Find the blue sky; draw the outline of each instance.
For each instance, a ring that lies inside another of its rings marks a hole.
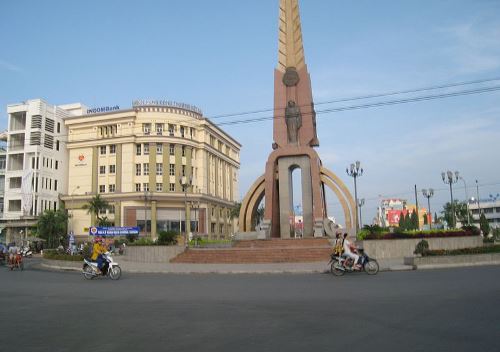
[[[273,107],[273,73],[277,59],[277,34],[278,0],[232,1],[228,0],[108,1],[34,1],[19,0],[0,2],[0,128],[6,128],[6,104],[39,97],[56,104],[80,101],[91,107],[114,105],[128,107],[135,98],[151,98],[176,100],[197,105],[209,116]],[[500,1],[487,0],[359,1],[300,1],[305,52],[316,102],[471,80],[500,77]],[[433,210],[439,210],[450,194],[439,174],[447,169],[460,171],[473,194],[473,180],[479,179],[481,195],[500,192],[500,159],[498,152],[500,137],[500,91],[433,101],[318,115],[319,152],[325,165],[336,173],[352,188],[352,180],[345,173],[345,166],[360,159],[366,172],[359,180],[359,194],[368,200],[363,213],[365,222],[373,217],[380,196],[412,198],[414,183],[420,188],[434,187],[437,191],[432,201]],[[272,125],[270,121],[255,124],[228,126],[223,128],[242,143],[240,188],[243,195],[255,178],[262,174],[272,141]],[[342,220],[337,200],[329,196],[329,211]],[[458,184],[455,193],[458,198],[465,199],[464,185]],[[343,103],[320,108],[337,107],[354,103]],[[500,85],[498,81],[480,86]]]

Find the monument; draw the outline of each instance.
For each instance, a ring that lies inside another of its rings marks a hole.
[[[327,216],[327,209],[325,195],[325,185],[332,189],[342,205],[347,229],[352,233],[353,225],[357,223],[354,200],[344,183],[332,172],[323,167],[320,159],[314,148],[319,146],[316,127],[316,115],[312,96],[311,81],[307,68],[303,46],[298,0],[280,0],[279,17],[278,63],[274,75],[274,118],[272,151],[266,164],[265,173],[255,181],[242,202],[239,219],[240,231],[249,232],[254,230],[253,220],[259,205],[265,196],[265,207],[264,218],[261,227],[265,238],[290,238],[292,234],[293,204],[293,193],[292,174],[294,170],[300,169],[301,177],[303,220],[303,237],[320,237],[334,234]]]

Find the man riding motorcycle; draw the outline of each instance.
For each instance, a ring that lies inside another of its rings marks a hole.
[[[102,274],[102,270],[104,263],[104,261],[103,254],[107,252],[108,250],[104,244],[103,239],[98,237],[99,238],[96,238],[93,246],[91,260],[93,261],[97,261],[97,264],[99,271],[100,269]]]

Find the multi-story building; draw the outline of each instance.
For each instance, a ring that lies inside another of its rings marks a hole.
[[[7,132],[2,132],[4,133],[0,133],[0,219],[4,218],[3,217],[4,207],[5,180],[6,159],[7,151]],[[0,243],[6,243],[5,227],[0,222]]]
[[[131,109],[123,110],[105,109],[89,110],[90,114],[65,118],[65,125],[68,130],[69,174],[68,192],[63,198],[71,214],[70,228],[77,236],[87,236],[89,227],[97,224],[96,218],[81,208],[98,193],[113,206],[99,218],[106,217],[111,224],[117,226],[139,226],[142,233],[156,237],[161,230],[171,230],[181,233],[197,232],[215,238],[227,238],[233,231],[230,211],[239,198],[238,181],[240,144],[234,139],[203,116],[200,110],[190,105],[163,101],[136,101]]]
[[[7,145],[3,223],[7,231],[6,236],[8,241],[13,240],[20,240],[26,237],[30,228],[35,225],[37,216],[48,209],[55,210],[59,208],[60,195],[67,193],[67,153],[65,145],[67,133],[63,119],[74,114],[81,114],[84,107],[78,104],[59,106],[53,106],[40,99],[34,99],[19,104],[15,104],[7,106],[8,118]]]
[[[375,223],[382,227],[399,227],[399,221],[402,215],[406,216],[407,213],[411,213],[417,210],[416,205],[408,204],[407,199],[400,199],[394,198],[392,199],[386,199],[382,200],[380,205],[377,210],[377,217]],[[428,218],[428,222],[432,222],[432,214],[427,214],[427,209],[420,206],[418,210],[419,220],[419,227],[423,228],[425,222],[424,217],[426,214]]]
[[[489,223],[491,228],[500,228],[500,199],[492,196],[488,199],[483,199],[479,201],[479,203],[475,200],[469,202],[469,211],[471,212],[474,223],[479,224],[480,213],[484,213],[485,216]]]

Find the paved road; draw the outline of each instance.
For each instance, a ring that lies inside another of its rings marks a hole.
[[[373,277],[358,273],[338,278],[326,274],[248,275],[124,275],[120,281],[100,280],[85,281],[79,274],[28,270],[21,272],[10,272],[0,267],[1,350],[10,351],[283,351],[500,351],[500,266],[427,271],[381,273]]]

